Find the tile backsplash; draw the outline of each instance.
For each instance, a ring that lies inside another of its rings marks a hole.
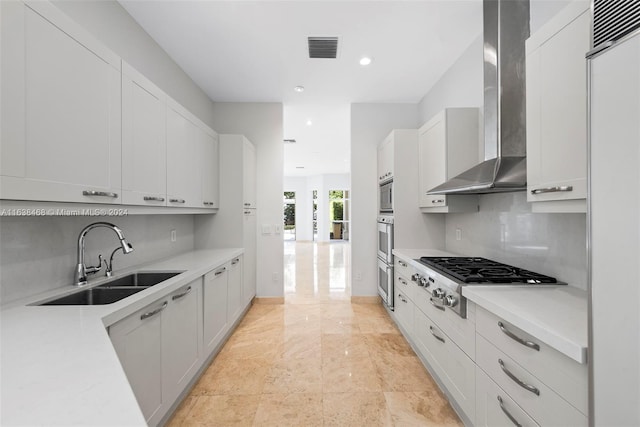
[[[480,208],[478,213],[450,214],[446,215],[446,250],[463,255],[480,256],[552,276],[573,286],[585,290],[587,286],[586,223],[586,214],[546,213],[532,213],[524,191],[513,193],[491,194],[479,196]],[[456,229],[461,230],[461,240],[456,240]]]
[[[133,215],[120,217],[0,217],[0,300],[3,305],[19,299],[71,284],[76,260],[77,239],[82,228],[91,223],[101,221],[113,223],[122,229],[126,240],[134,246],[134,251],[126,256],[119,252],[114,256],[114,271],[142,264],[188,251],[194,249],[194,215]],[[85,244],[86,264],[96,265],[98,253],[108,259],[111,253],[118,245],[117,237],[113,231],[106,228],[96,228],[87,235]],[[177,237],[176,242],[170,242],[170,230],[176,230]]]

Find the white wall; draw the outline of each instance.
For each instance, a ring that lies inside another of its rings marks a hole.
[[[213,128],[221,134],[243,134],[256,146],[257,164],[257,226],[258,230],[257,247],[257,297],[280,297],[284,296],[283,265],[284,259],[282,234],[263,235],[260,231],[262,225],[283,225],[283,127],[282,103],[214,103]],[[197,218],[196,228],[204,226],[205,218]],[[221,177],[220,185],[225,185],[224,177]]]
[[[584,214],[546,214],[532,213],[524,192],[480,196],[480,213],[446,214],[446,250],[465,255],[483,256],[553,276],[574,286],[586,289],[586,220]],[[421,123],[425,121],[443,108],[459,106],[482,106],[483,100],[482,85],[482,44],[479,38],[473,43],[424,97],[419,106]],[[531,30],[535,31],[565,6],[567,1],[531,0]],[[462,240],[456,242],[455,229],[462,229]]]
[[[351,181],[352,203],[351,229],[352,271],[352,296],[377,296],[377,234],[376,221],[378,209],[377,202],[378,193],[377,176],[377,146],[389,133],[392,129],[416,129],[419,123],[418,104],[351,104]]]

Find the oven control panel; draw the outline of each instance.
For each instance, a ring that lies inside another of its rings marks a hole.
[[[460,285],[451,279],[436,272],[425,266],[421,267],[411,276],[411,280],[424,290],[431,294],[429,299],[432,304],[440,309],[444,310],[448,309],[453,311],[463,318],[466,318],[466,299],[462,297],[459,291]]]

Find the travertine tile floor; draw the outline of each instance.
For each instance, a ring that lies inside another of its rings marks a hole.
[[[285,244],[285,305],[255,304],[171,419],[169,426],[427,426],[462,425],[445,398],[383,308],[377,304],[350,304],[348,243],[315,244],[290,242]]]

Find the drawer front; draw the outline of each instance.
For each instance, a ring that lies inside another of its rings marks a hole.
[[[453,311],[442,307],[437,307],[431,303],[431,292],[423,288],[416,288],[414,300],[416,307],[436,323],[438,327],[444,331],[472,360],[475,360],[475,353],[476,349],[475,342],[475,304],[468,302],[467,311],[467,318],[463,319]]]
[[[526,333],[482,308],[478,307],[476,320],[477,332],[507,355],[516,361],[584,414],[588,414],[588,376],[587,365],[578,363],[532,336]],[[523,340],[532,342],[539,346],[539,350],[532,349],[524,345],[507,335],[506,331]],[[499,321],[505,330],[500,329]]]
[[[404,296],[408,298],[414,303],[415,298],[415,294],[417,290],[417,286],[410,279],[405,276],[401,275],[398,271],[395,271],[394,284],[396,291],[402,292]]]
[[[475,419],[475,364],[431,319],[419,310],[415,310],[415,322],[414,322],[416,341],[420,351],[449,393],[471,421]]]
[[[476,381],[477,387],[476,400],[476,419],[475,423],[476,427],[512,427],[515,425],[519,425],[523,427],[538,427],[539,425],[493,381],[479,368],[476,368]]]
[[[587,417],[570,404],[540,380],[481,336],[477,336],[477,363],[488,375],[494,381],[522,408],[538,422],[542,425],[569,426],[587,426]]]
[[[400,258],[394,255],[395,260],[394,264],[395,270],[401,275],[407,279],[411,281],[411,277],[414,273],[414,268],[410,265],[408,261]]]
[[[414,303],[406,296],[402,290],[396,288],[394,299],[394,313],[397,320],[408,335],[414,335]]]

